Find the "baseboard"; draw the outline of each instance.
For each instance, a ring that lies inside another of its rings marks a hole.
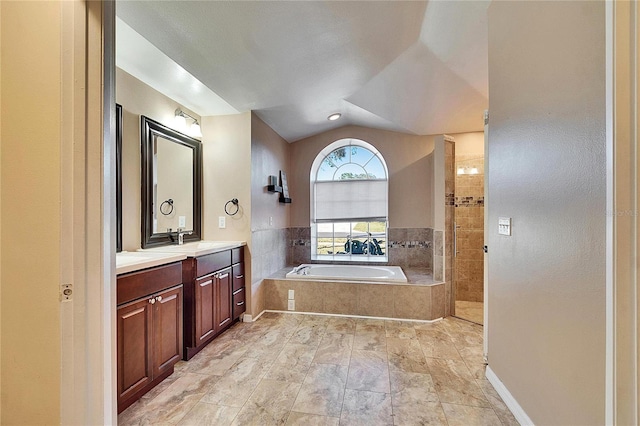
[[[264,310],[262,311],[254,318],[250,318],[250,321],[255,321],[259,319],[265,312],[266,312],[268,311]]]
[[[444,319],[441,317],[431,320],[406,319],[404,318],[378,317],[373,316],[355,315],[341,314],[325,313],[321,313],[301,311],[294,311],[274,310],[268,309],[261,312],[256,319],[261,315],[266,312],[270,312],[286,314],[296,314],[309,315],[322,316],[343,317],[350,318],[371,319],[384,320],[399,321],[408,322],[429,323],[433,323]]]
[[[486,369],[485,375],[488,380],[493,386],[511,412],[519,423],[524,426],[534,426],[533,422],[506,387],[488,365]]]

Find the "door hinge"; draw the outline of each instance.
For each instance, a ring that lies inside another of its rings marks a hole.
[[[484,248],[483,249],[484,253],[488,253],[488,246],[486,245],[482,247]]]

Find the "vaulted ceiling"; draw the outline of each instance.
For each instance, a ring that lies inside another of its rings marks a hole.
[[[119,1],[117,5],[118,25],[117,65],[163,92],[172,91],[184,97],[185,106],[202,115],[214,115],[252,110],[281,136],[290,142],[348,124],[358,125],[423,135],[483,130],[482,113],[488,107],[487,8],[490,1],[332,1],[326,2],[304,1],[289,2],[269,1]],[[327,116],[341,111],[342,119],[328,122]],[[161,65],[163,56],[168,57],[165,66]],[[205,101],[197,102],[198,95]]]

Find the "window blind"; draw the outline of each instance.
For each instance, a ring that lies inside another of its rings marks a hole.
[[[342,181],[323,181],[315,183],[315,221],[335,221],[365,219],[386,219],[388,210],[387,196],[388,192],[388,180],[344,180]]]

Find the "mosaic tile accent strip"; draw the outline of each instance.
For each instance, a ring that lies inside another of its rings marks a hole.
[[[484,206],[484,197],[479,197],[467,196],[465,197],[455,197],[455,207],[477,207]]]
[[[445,196],[445,206],[454,206],[455,204],[455,199],[458,197],[455,197],[454,193],[446,193]]]
[[[432,248],[432,241],[390,241],[387,244],[388,249],[401,247],[404,248]]]

